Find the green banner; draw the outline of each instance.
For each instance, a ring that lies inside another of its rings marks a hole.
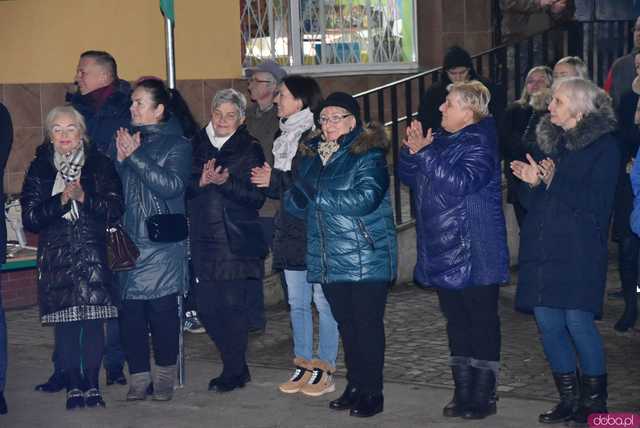
[[[167,18],[174,24],[175,24],[174,0],[160,0],[160,8],[163,15]]]

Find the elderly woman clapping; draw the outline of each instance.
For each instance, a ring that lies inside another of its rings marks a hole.
[[[480,419],[496,412],[494,394],[500,359],[500,322],[498,314],[499,285],[509,279],[505,221],[502,210],[500,161],[498,151],[494,118],[488,116],[489,90],[478,81],[451,84],[445,103],[440,106],[443,116],[442,126],[447,133],[434,134],[429,129],[425,138],[420,123],[414,121],[408,130],[405,144],[408,150],[402,150],[399,171],[402,181],[411,187],[415,195],[416,209],[418,261],[415,270],[415,281],[437,287],[440,305],[447,322],[451,366],[455,385],[454,399],[443,409],[444,416]]]
[[[265,200],[264,194],[250,182],[251,168],[262,166],[265,161],[262,149],[257,140],[249,134],[244,124],[246,105],[245,97],[233,89],[225,89],[217,92],[213,98],[210,123],[196,135],[193,142],[192,193],[189,208],[191,224],[191,238],[192,258],[197,287],[196,297],[199,316],[208,334],[220,351],[223,367],[222,373],[209,381],[209,391],[226,392],[245,385],[250,379],[246,358],[248,335],[248,325],[246,295],[262,285],[261,281],[264,271],[265,245],[257,222],[258,212]]]
[[[25,178],[21,199],[23,223],[27,229],[39,234],[38,253],[38,297],[42,324],[54,325],[58,356],[63,365],[67,390],[66,408],[70,410],[83,407],[106,406],[99,391],[98,377],[104,346],[103,320],[118,317],[115,282],[107,263],[105,228],[108,220],[116,220],[123,212],[122,186],[112,162],[98,151],[87,139],[84,117],[71,106],[62,106],[51,109],[46,119],[48,141],[39,146]]]
[[[520,187],[520,198],[528,213],[522,228],[519,261],[519,278],[515,304],[518,309],[534,313],[547,359],[550,364],[561,401],[553,409],[539,417],[541,423],[554,423],[570,420],[586,423],[589,413],[606,413],[607,380],[603,342],[593,319],[601,316],[607,269],[607,248],[608,228],[620,163],[619,145],[611,134],[615,127],[615,120],[609,97],[592,82],[579,78],[564,78],[553,84],[553,98],[549,107],[550,115],[543,118],[537,128],[536,153],[527,155],[527,162],[513,161],[511,167],[514,174],[524,182]],[[581,362],[581,394],[578,400],[577,359]]]

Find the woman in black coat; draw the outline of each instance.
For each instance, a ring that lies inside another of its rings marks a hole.
[[[512,166],[515,176],[522,180],[520,198],[527,212],[521,233],[519,260],[519,279],[515,302],[518,309],[534,313],[540,332],[545,353],[551,368],[562,401],[550,411],[539,416],[541,423],[556,423],[569,420],[585,423],[589,413],[606,413],[607,379],[603,342],[594,320],[601,317],[608,258],[607,244],[609,220],[612,208],[620,160],[619,145],[611,133],[615,128],[615,119],[609,97],[592,82],[578,78],[566,78],[555,82],[549,116],[543,118],[537,128],[537,147],[542,155],[536,159],[527,154],[527,162],[513,161]],[[578,400],[577,359],[580,363],[581,395]]]
[[[531,150],[524,136],[526,130],[535,130],[540,118],[546,114],[550,98],[550,89],[553,79],[552,70],[546,66],[538,66],[531,69],[528,73],[525,80],[525,86],[520,99],[513,103],[506,109],[500,129],[500,143],[504,160],[504,172],[507,183],[507,202],[513,205],[514,210],[519,227],[522,227],[524,216],[526,212],[517,198],[517,190],[519,182],[511,172],[510,163],[515,160],[524,161],[526,153]]]
[[[118,317],[116,305],[117,295],[106,259],[106,226],[108,218],[117,219],[122,215],[123,207],[121,183],[112,162],[87,141],[84,119],[72,106],[53,108],[46,118],[46,127],[50,141],[39,146],[25,178],[21,199],[23,223],[27,229],[39,234],[37,263],[38,269],[38,294],[42,324],[53,324],[67,385],[67,409],[87,406],[92,407],[105,405],[99,390],[98,378],[104,344],[103,319]]]
[[[264,271],[264,258],[268,252],[258,221],[258,212],[265,200],[265,195],[250,182],[251,168],[263,165],[265,159],[259,142],[249,134],[244,123],[247,99],[234,89],[225,89],[217,92],[213,99],[211,122],[195,136],[194,146],[190,206],[192,261],[196,278],[198,315],[208,334],[220,351],[223,364],[223,372],[209,382],[209,391],[226,392],[245,385],[250,379],[245,356],[248,342],[247,293],[260,286]]]

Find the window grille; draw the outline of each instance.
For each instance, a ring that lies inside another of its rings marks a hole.
[[[347,70],[381,68],[415,68],[417,60],[415,28],[415,0],[241,0],[241,23],[243,58],[243,67],[250,67],[267,59],[271,59],[285,66],[296,68],[304,67],[304,71],[323,70]]]

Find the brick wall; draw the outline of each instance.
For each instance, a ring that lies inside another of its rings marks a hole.
[[[34,268],[0,273],[0,287],[2,295],[2,301],[5,309],[17,308],[36,305],[37,301],[37,291],[36,280],[37,270]]]

